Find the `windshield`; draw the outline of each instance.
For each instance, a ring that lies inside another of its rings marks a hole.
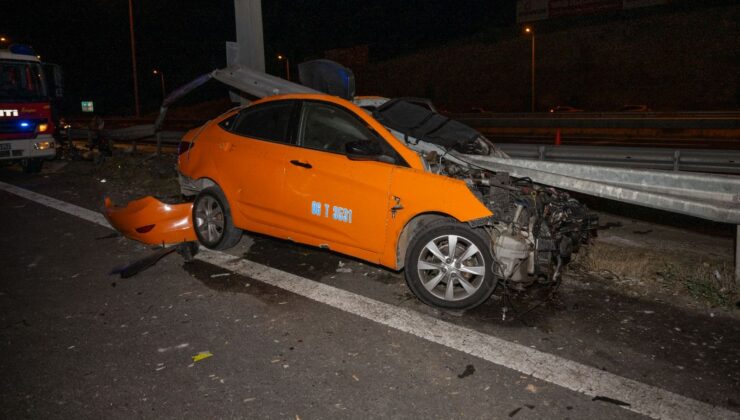
[[[41,100],[47,98],[47,94],[42,71],[40,64],[33,62],[22,61],[0,60],[0,101],[8,102],[21,101]]]

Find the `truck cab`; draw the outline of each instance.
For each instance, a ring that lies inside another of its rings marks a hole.
[[[57,65],[44,65],[30,47],[16,44],[5,48],[0,47],[0,162],[20,162],[26,172],[40,172],[44,160],[53,158],[56,154],[57,143],[53,137],[54,123],[52,116],[52,98],[61,96],[61,74]]]

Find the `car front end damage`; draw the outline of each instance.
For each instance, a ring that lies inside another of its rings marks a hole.
[[[599,218],[584,205],[571,197],[565,191],[534,183],[530,179],[515,178],[504,172],[495,172],[479,169],[464,170],[455,166],[448,166],[442,173],[463,180],[478,199],[494,214],[490,217],[470,222],[471,227],[484,229],[490,238],[495,263],[494,274],[508,286],[520,290],[538,280],[548,282],[558,280],[563,267],[570,261],[573,254],[595,234]]]
[[[472,228],[485,230],[494,259],[492,270],[497,279],[509,287],[520,290],[538,280],[546,282],[556,281],[574,253],[596,233],[598,216],[563,190],[536,183],[527,178],[517,178],[504,171],[498,171],[493,167],[483,167],[469,161],[471,156],[494,156],[506,158],[505,154],[477,131],[433,111],[401,99],[393,99],[371,108],[373,116],[383,124],[394,136],[420,155],[428,172],[457,179],[465,182],[472,194],[492,212],[492,216],[467,222]]]
[[[127,237],[151,245],[175,244],[195,241],[196,237],[192,221],[192,203],[188,202],[176,204],[165,203],[151,196],[146,197],[132,201],[123,207],[115,205],[110,198],[106,198],[104,203],[103,214],[113,227]]]

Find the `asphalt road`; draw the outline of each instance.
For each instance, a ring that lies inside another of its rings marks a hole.
[[[615,394],[628,383],[644,395],[680,395],[677,404],[699,409],[699,417],[740,417],[740,322],[711,309],[687,310],[663,301],[635,299],[594,282],[566,281],[555,295],[528,314],[503,320],[500,296],[462,316],[438,312],[419,303],[408,291],[400,274],[335,254],[249,234],[230,253],[232,262],[258,262],[261,271],[249,277],[202,260],[185,264],[178,255],[168,256],[152,268],[126,280],[108,274],[112,268],[147,254],[144,246],[112,235],[110,229],[0,189],[0,216],[4,221],[0,243],[0,402],[5,418],[401,418],[635,418],[669,401],[626,401],[588,393],[601,370],[616,378]],[[93,210],[99,208],[105,185],[84,174],[66,173],[25,176],[10,168],[0,169],[0,181]],[[481,341],[518,344],[535,352],[530,373],[515,354],[496,363],[478,348]],[[321,303],[308,296],[283,290],[280,283],[296,281],[338,291]],[[387,319],[341,303],[346,297],[389,308]],[[538,289],[514,298],[518,310],[540,302],[550,291]],[[573,362],[587,367],[586,374],[565,377],[558,369]],[[449,326],[474,333],[476,338],[455,345]],[[429,324],[392,326],[397,312],[410,320]],[[553,369],[547,380],[541,379],[540,369]],[[199,352],[210,352],[212,356],[193,362]],[[543,356],[552,366],[536,365]]]

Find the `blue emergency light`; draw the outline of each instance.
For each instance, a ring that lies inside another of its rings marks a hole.
[[[13,44],[9,46],[9,51],[14,54],[25,55],[36,56],[36,54],[32,47],[28,45],[22,44]]]

